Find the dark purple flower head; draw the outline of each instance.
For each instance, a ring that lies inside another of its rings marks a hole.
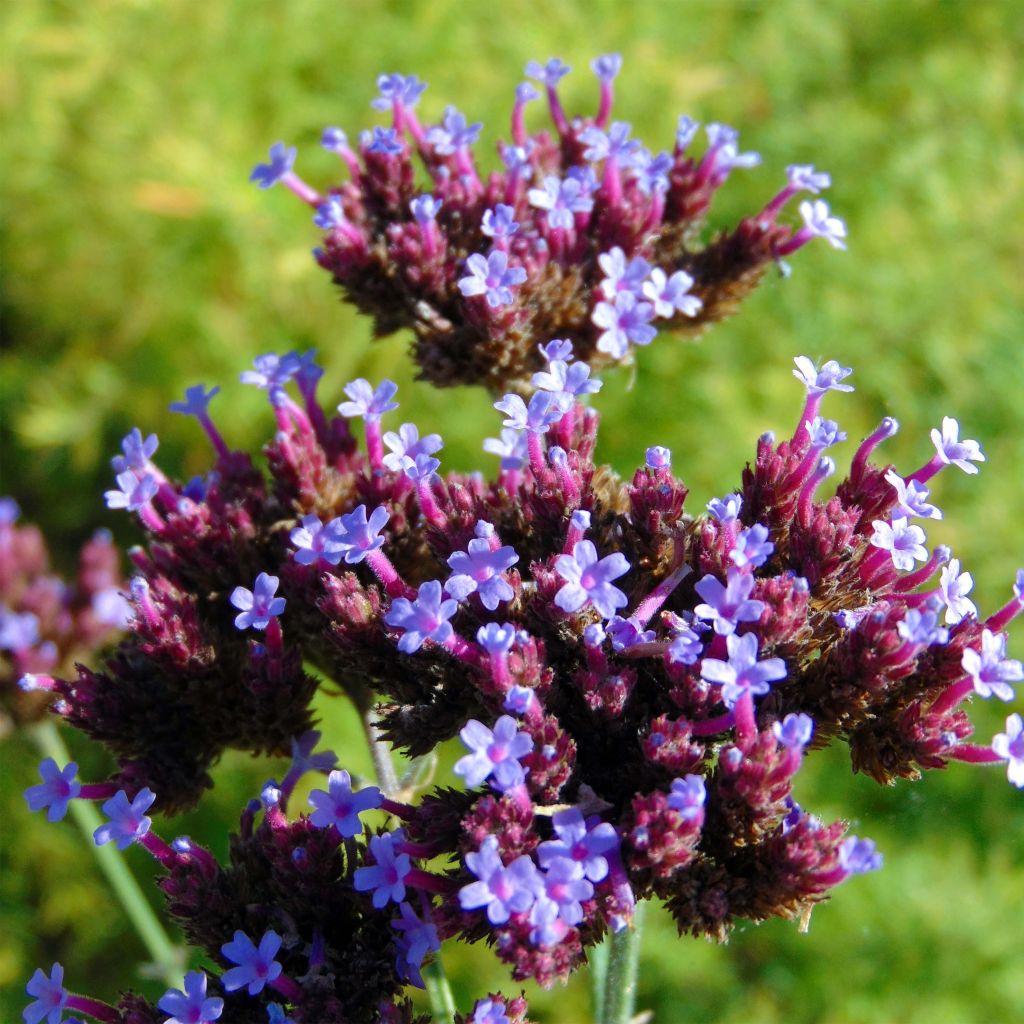
[[[614,827],[609,823],[591,819],[587,824],[579,808],[574,807],[556,813],[551,819],[557,838],[540,844],[537,850],[537,856],[541,867],[547,869],[558,859],[567,859],[580,865],[582,875],[594,883],[602,881],[608,875],[608,860],[606,855],[619,848],[619,837]]]
[[[443,598],[443,589],[440,581],[432,580],[422,584],[414,601],[401,597],[394,599],[384,621],[392,627],[405,631],[398,641],[398,649],[408,654],[414,653],[429,639],[441,645],[453,635],[453,627],[448,620],[459,610],[457,601]]]
[[[445,584],[446,592],[459,601],[464,601],[473,593],[477,593],[484,607],[493,612],[500,602],[513,600],[514,592],[504,575],[505,571],[520,560],[513,547],[508,546],[492,549],[489,540],[478,537],[469,541],[467,551],[458,551],[449,556],[448,564],[454,572]]]
[[[610,82],[619,74],[623,61],[621,54],[617,53],[610,53],[595,58],[590,65],[593,72],[602,82]]]
[[[398,432],[386,432],[383,436],[383,442],[391,451],[383,457],[383,466],[397,473],[406,471],[411,465],[415,466],[417,459],[422,455],[432,455],[443,448],[443,440],[439,434],[429,434],[420,439],[418,428],[412,423],[401,424]]]
[[[527,271],[520,266],[508,266],[508,253],[496,248],[489,255],[475,254],[468,256],[466,263],[467,275],[458,280],[458,287],[463,297],[484,296],[489,307],[493,309],[510,304],[513,300],[512,288],[522,284],[527,278]]]
[[[593,323],[602,330],[597,343],[597,349],[616,358],[624,358],[631,344],[645,346],[653,340],[658,331],[650,323],[654,316],[654,306],[647,302],[639,301],[634,293],[627,291],[619,291],[612,302],[598,302],[591,317]]]
[[[344,770],[330,771],[327,790],[313,790],[307,799],[315,809],[309,819],[319,828],[335,827],[343,838],[353,838],[363,830],[359,816],[362,812],[381,807],[382,795],[377,787],[365,787],[357,792],[353,792],[349,773]]]
[[[359,505],[350,513],[340,516],[325,527],[325,531],[329,532],[331,548],[342,552],[346,564],[359,564],[371,553],[381,548],[385,540],[379,533],[389,521],[390,515],[385,505],[380,505],[367,517],[365,505]]]
[[[118,475],[129,470],[140,472],[146,471],[149,467],[151,459],[158,447],[158,439],[156,434],[151,434],[144,439],[140,430],[136,426],[121,440],[123,455],[114,456],[111,461],[112,466]]]
[[[479,880],[462,887],[459,892],[459,903],[463,910],[486,909],[488,921],[495,925],[505,924],[513,913],[525,913],[544,891],[543,882],[535,864],[529,856],[521,855],[505,867],[498,853],[498,840],[493,836],[487,836],[477,852],[465,855],[466,868]]]
[[[777,721],[772,724],[771,729],[773,734],[780,744],[791,749],[802,750],[811,740],[814,730],[814,722],[808,715],[801,713],[787,714],[781,722]]]
[[[157,493],[158,487],[156,480],[152,474],[146,473],[140,476],[130,470],[117,474],[116,481],[119,489],[105,491],[106,506],[110,509],[124,509],[135,512],[147,505]]]
[[[353,875],[353,887],[360,892],[373,891],[372,901],[374,908],[381,909],[390,901],[399,904],[404,900],[406,891],[405,879],[412,870],[412,863],[408,854],[396,852],[405,839],[404,833],[400,828],[392,832],[374,836],[369,843],[369,850],[375,861],[373,865],[358,868]]]
[[[39,767],[39,773],[44,782],[27,788],[24,795],[31,813],[47,808],[47,820],[52,823],[63,819],[66,815],[69,802],[80,794],[81,786],[76,778],[78,767],[75,762],[69,762],[63,769],[59,769],[53,758],[45,758]]]
[[[555,602],[564,612],[575,612],[590,602],[603,617],[609,618],[627,604],[627,596],[611,582],[630,571],[630,564],[620,552],[615,552],[599,559],[595,545],[589,540],[580,540],[574,546],[572,555],[560,555],[555,561],[555,570],[566,582],[556,595]]]
[[[795,377],[804,384],[809,395],[820,395],[830,390],[842,392],[853,392],[853,386],[841,382],[852,373],[852,369],[843,367],[835,360],[826,361],[820,369],[807,356],[799,356],[794,359],[797,369],[793,371]]]
[[[400,103],[407,108],[413,108],[427,87],[427,83],[420,81],[416,75],[404,75],[396,73],[378,75],[377,84],[379,95],[371,101],[371,106],[375,109],[383,111],[390,110],[395,103]]]
[[[536,61],[529,61],[525,68],[525,74],[529,77],[539,81],[548,88],[555,88],[561,79],[571,71],[571,67],[565,64],[558,58],[551,58],[543,65]]]
[[[162,996],[157,1005],[159,1009],[170,1016],[164,1024],[212,1024],[220,1018],[224,1007],[223,999],[216,997],[207,997],[207,975],[202,971],[190,971],[184,976],[184,990],[170,989]]]
[[[119,850],[124,850],[134,843],[142,839],[150,830],[151,820],[145,813],[157,798],[149,788],[142,788],[130,803],[124,790],[120,790],[111,798],[104,803],[102,809],[110,821],[98,827],[94,833],[94,840],[97,846],[113,841]]]
[[[221,976],[221,985],[226,992],[234,992],[246,986],[249,996],[258,995],[264,987],[278,978],[282,972],[282,966],[275,958],[282,943],[281,937],[274,930],[268,930],[260,940],[259,946],[255,945],[245,932],[236,929],[232,940],[221,945],[221,953],[229,961],[237,966],[231,968]]]
[[[877,852],[875,842],[869,839],[862,839],[855,836],[850,836],[843,841],[839,851],[839,858],[841,866],[848,876],[861,874],[881,869],[883,862],[883,856]]]
[[[283,178],[292,171],[297,155],[297,149],[293,147],[288,147],[282,142],[278,142],[270,147],[268,163],[256,165],[250,175],[249,180],[256,183],[260,188],[269,188],[276,184]]]
[[[69,994],[63,985],[64,966],[55,962],[52,966],[49,978],[41,969],[37,969],[26,986],[26,992],[36,999],[23,1010],[23,1018],[26,1024],[40,1024],[45,1020],[47,1024],[61,1024],[64,1008],[66,1007]]]
[[[751,574],[730,569],[727,574],[727,582],[724,586],[717,577],[708,574],[696,584],[696,592],[705,602],[695,606],[694,613],[700,618],[711,622],[716,633],[727,636],[733,633],[740,623],[758,621],[765,610],[764,602],[749,598],[756,582]]]
[[[788,672],[783,659],[775,658],[757,661],[758,639],[757,634],[749,633],[742,636],[732,634],[727,637],[728,662],[704,657],[701,666],[701,676],[709,683],[722,686],[722,701],[731,709],[747,691],[755,697],[769,692],[771,682],[784,678]]]
[[[399,408],[398,403],[390,401],[399,389],[393,381],[386,379],[375,389],[366,379],[359,378],[346,385],[343,390],[351,401],[340,403],[337,411],[344,417],[361,417],[368,421],[375,422],[380,420],[384,414]]]
[[[200,417],[205,416],[212,400],[220,391],[220,386],[214,386],[207,391],[204,385],[200,384],[186,389],[184,401],[171,403],[169,407],[170,411],[181,414]]]
[[[240,610],[235,619],[235,627],[241,630],[252,628],[263,631],[267,628],[271,619],[281,615],[286,605],[286,599],[275,596],[279,583],[278,577],[261,572],[257,577],[252,590],[239,586],[235,588],[230,597],[231,605]]]
[[[526,771],[519,761],[535,747],[530,734],[518,731],[518,724],[514,718],[506,715],[500,717],[494,725],[493,731],[475,719],[469,721],[460,732],[460,738],[471,752],[459,759],[454,768],[455,773],[462,777],[467,787],[473,788],[490,779],[495,789],[501,793],[524,782]]]

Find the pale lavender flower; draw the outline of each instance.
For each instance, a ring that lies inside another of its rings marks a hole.
[[[483,217],[480,230],[485,235],[492,238],[495,242],[509,238],[519,229],[519,223],[514,220],[514,207],[499,203],[492,209],[486,210]]]
[[[134,843],[142,839],[150,830],[151,820],[145,813],[157,798],[149,788],[142,788],[130,803],[125,790],[120,790],[111,798],[104,803],[102,809],[110,821],[99,826],[94,832],[94,841],[97,846],[113,841],[119,850],[124,850]]]
[[[570,364],[557,359],[550,361],[548,371],[539,371],[532,376],[532,385],[536,388],[551,392],[565,399],[564,403],[566,410],[571,407],[575,399],[584,395],[598,392],[602,386],[602,381],[590,378],[591,368],[586,362],[574,362]]]
[[[504,715],[497,720],[492,730],[473,718],[464,726],[459,735],[465,745],[472,752],[457,760],[453,770],[464,779],[465,784],[471,788],[481,785],[488,778],[496,790],[503,792],[524,782],[526,771],[520,763],[520,759],[530,752],[534,745],[532,737],[527,732],[520,732],[514,718]]]
[[[831,179],[829,174],[825,172],[817,172],[813,165],[791,165],[786,167],[786,172],[789,184],[792,189],[806,191],[816,194],[831,186]]]
[[[591,602],[599,614],[606,618],[613,616],[618,608],[624,607],[628,602],[626,595],[611,583],[629,571],[631,565],[619,551],[598,559],[597,549],[590,540],[580,540],[574,546],[572,555],[562,554],[555,560],[555,570],[566,582],[555,596],[555,604],[565,612],[574,612]]]
[[[672,809],[680,813],[684,820],[691,823],[703,817],[706,798],[706,789],[703,777],[691,773],[682,778],[677,778],[672,781],[667,801],[667,805]]]
[[[674,616],[673,637],[666,653],[670,662],[676,664],[693,665],[698,661],[703,651],[703,643],[698,633],[683,620]]]
[[[412,862],[408,854],[396,852],[398,848],[405,840],[404,832],[399,828],[392,832],[372,837],[369,842],[369,850],[376,862],[372,865],[357,868],[353,877],[353,888],[360,892],[373,891],[372,904],[377,909],[382,909],[389,902],[401,903],[405,898],[406,890],[405,879],[412,869]]]
[[[541,876],[545,889],[544,896],[558,906],[558,917],[567,925],[574,926],[581,923],[583,916],[582,902],[592,898],[594,893],[593,884],[585,877],[583,864],[570,856],[558,855],[549,857],[544,871]],[[549,944],[542,940],[541,944]]]
[[[543,433],[565,413],[561,403],[553,393],[538,390],[532,395],[528,406],[520,396],[510,393],[494,404],[494,408],[506,414],[503,426],[519,431],[528,431],[536,433]]]
[[[311,823],[320,828],[334,826],[343,838],[352,838],[362,831],[360,813],[381,807],[382,796],[380,790],[373,786],[365,787],[357,792],[353,792],[350,774],[344,770],[334,770],[329,773],[327,790],[314,790],[309,794],[308,801],[315,809],[310,816]]]
[[[851,368],[842,367],[836,360],[828,360],[819,369],[808,356],[799,356],[794,358],[797,369],[793,371],[795,377],[805,385],[808,395],[814,396],[823,394],[830,390],[842,392],[854,392],[853,386],[840,383],[853,372]]]
[[[321,147],[330,152],[339,152],[348,149],[349,145],[347,136],[343,129],[331,126],[324,129],[321,135]]]
[[[927,502],[930,488],[914,479],[907,481],[894,470],[889,470],[885,475],[884,479],[893,487],[897,495],[897,503],[894,514],[908,518],[912,517],[942,519],[942,513],[937,507]]]
[[[629,291],[618,291],[613,302],[601,302],[596,305],[591,318],[593,323],[603,330],[597,341],[597,349],[616,358],[624,357],[631,344],[643,346],[649,344],[657,334],[657,329],[651,325],[655,309],[650,303],[639,301],[636,295]]]
[[[168,989],[157,1004],[158,1008],[170,1016],[163,1024],[212,1024],[220,1018],[224,1007],[224,1000],[218,997],[207,997],[208,978],[204,971],[190,971],[184,977],[184,990]]]
[[[532,859],[526,854],[519,856],[506,867],[502,862],[498,852],[498,840],[493,836],[487,836],[476,853],[465,854],[466,867],[478,880],[459,889],[459,900],[462,910],[485,909],[491,925],[505,924],[513,913],[523,913],[530,909],[538,896],[543,893],[543,883]]]
[[[609,53],[598,57],[592,60],[590,65],[591,69],[602,82],[611,82],[620,72],[623,61],[621,54],[617,53]]]
[[[268,626],[271,619],[281,615],[286,605],[286,599],[275,596],[279,583],[278,577],[262,572],[257,576],[253,590],[239,586],[235,588],[230,597],[231,604],[240,611],[235,620],[235,626],[240,630],[251,628],[264,631]]]
[[[724,499],[713,498],[707,504],[707,510],[716,520],[723,524],[735,521],[738,517],[742,504],[742,496],[738,493],[727,495]]]
[[[587,193],[581,181],[570,176],[560,180],[557,176],[547,176],[543,179],[542,188],[533,188],[528,191],[528,200],[533,207],[547,211],[549,225],[553,228],[572,229],[575,223],[574,214],[591,212],[594,202]]]
[[[371,106],[375,109],[383,111],[390,110],[395,103],[399,103],[408,108],[414,107],[427,87],[427,83],[420,81],[416,75],[410,75],[406,76],[398,73],[379,74],[377,81],[379,96],[371,100]]]
[[[883,863],[882,855],[877,852],[875,842],[869,839],[862,839],[855,836],[851,836],[844,840],[840,847],[839,856],[840,865],[848,876],[861,874],[880,869]]]
[[[910,525],[905,517],[896,517],[891,524],[881,520],[873,520],[874,533],[870,540],[871,545],[891,553],[893,564],[897,570],[907,571],[912,570],[915,560],[924,562],[928,556],[924,543],[926,538],[923,530],[915,525]]]
[[[647,150],[641,150],[635,156],[633,162],[633,169],[636,174],[636,181],[643,193],[648,196],[654,193],[663,193],[667,191],[670,185],[670,176],[673,166],[673,159],[671,154],[663,151],[653,157]]]
[[[824,238],[834,249],[846,250],[845,240],[847,233],[846,226],[843,220],[831,214],[828,204],[823,200],[803,201],[799,207],[800,214],[804,221],[806,231],[814,236]]]
[[[539,81],[548,88],[555,88],[562,77],[569,73],[571,67],[565,64],[558,58],[551,58],[543,65],[535,61],[528,62],[525,68],[525,74],[529,77]]]
[[[689,317],[697,316],[703,305],[702,300],[688,293],[694,283],[693,277],[683,271],[677,271],[669,277],[661,268],[656,267],[651,270],[649,279],[642,286],[643,296],[653,303],[654,314],[661,318],[672,318],[678,311]]]
[[[312,219],[315,225],[325,231],[330,231],[344,224],[345,218],[343,205],[340,196],[331,193],[323,202],[317,206],[316,211]]]
[[[296,353],[292,352],[280,357],[275,353],[268,353],[255,358],[253,364],[255,369],[244,371],[240,374],[241,382],[253,385],[267,392],[271,402],[275,405],[279,405],[284,397],[286,387],[294,378],[299,368],[299,361]]]
[[[502,624],[495,622],[490,622],[480,627],[476,635],[477,643],[490,655],[500,656],[510,651],[517,637],[517,628],[515,624],[509,622]]]
[[[753,575],[730,569],[727,574],[727,581],[724,586],[715,575],[707,574],[695,585],[696,592],[704,601],[693,609],[696,616],[710,622],[718,635],[731,636],[739,624],[745,622],[758,622],[766,606],[759,600],[750,598],[755,582]]]
[[[938,616],[936,612],[929,609],[922,611],[912,607],[907,612],[903,620],[897,624],[898,635],[906,641],[915,645],[928,646],[947,643],[949,636],[948,630],[938,625]]]
[[[1024,788],[1024,720],[1021,715],[1016,713],[1007,717],[1005,727],[1007,732],[996,734],[990,747],[998,757],[1007,761],[1007,773],[1009,782],[1018,788]]]
[[[528,177],[532,172],[531,154],[534,148],[533,140],[527,140],[526,144],[522,146],[505,145],[502,150],[502,160],[509,175],[514,177],[519,176]]]
[[[816,415],[811,422],[806,425],[810,446],[822,450],[829,448],[847,439],[846,433],[840,430],[837,421],[826,419]]]
[[[156,434],[151,434],[144,440],[140,430],[136,426],[121,441],[123,455],[114,456],[110,462],[117,475],[130,470],[137,472],[145,472],[148,468],[152,457],[158,447],[159,442]]]
[[[982,646],[980,652],[968,647],[962,654],[962,668],[973,680],[974,691],[984,698],[996,697],[1007,702],[1014,698],[1014,690],[1009,684],[1024,680],[1024,667],[1020,661],[1006,657],[1007,636],[984,629],[982,635]]]
[[[31,612],[17,613],[0,604],[0,650],[5,650],[17,652],[27,650],[35,646],[40,639],[39,624],[38,616]]]
[[[351,401],[340,403],[336,410],[344,417],[362,417],[365,421],[378,422],[384,414],[399,408],[398,403],[390,401],[398,391],[397,384],[385,378],[376,389],[365,379],[359,378],[345,385],[343,391]]]
[[[938,457],[943,463],[956,466],[968,474],[976,474],[979,468],[971,463],[987,461],[977,441],[965,439],[961,442],[958,438],[960,428],[957,420],[948,416],[943,418],[941,432],[937,429],[932,429],[931,438],[936,449]]]
[[[322,561],[332,565],[337,565],[341,558],[343,552],[334,539],[330,530],[326,529],[318,516],[313,513],[302,517],[300,526],[292,529],[289,535],[291,543],[296,549],[294,560],[301,565],[310,565]]]
[[[410,209],[416,221],[422,226],[434,221],[444,202],[429,194],[423,194],[410,201]]]
[[[639,141],[630,139],[631,125],[625,122],[613,122],[607,133],[596,126],[587,127],[579,134],[579,141],[588,147],[582,154],[587,161],[597,162],[611,158],[616,159],[623,166],[630,166],[636,157],[642,145]]]
[[[147,473],[139,476],[130,469],[117,475],[116,480],[119,489],[106,491],[104,497],[108,509],[125,509],[134,513],[150,502],[157,492],[158,486],[153,474]]]
[[[624,251],[617,246],[598,256],[598,264],[604,276],[599,289],[606,300],[613,301],[619,292],[628,291],[640,298],[644,283],[651,273],[652,267],[646,260],[638,256],[631,259],[627,262]]]
[[[677,123],[677,127],[675,139],[677,149],[681,152],[685,151],[689,146],[695,137],[700,127],[700,122],[695,121],[686,115],[679,115]]]
[[[493,551],[487,538],[477,537],[468,542],[467,551],[456,551],[448,557],[448,564],[454,571],[445,584],[445,588],[449,595],[459,601],[464,601],[473,593],[477,593],[483,606],[493,612],[501,601],[511,601],[515,595],[504,574],[506,570],[519,561],[519,556],[511,546],[503,546]]]
[[[656,635],[654,630],[641,630],[633,620],[613,614],[606,625],[606,633],[612,644],[613,650],[619,652],[640,644],[655,641]]]
[[[566,859],[581,866],[581,874],[594,883],[602,881],[609,872],[607,855],[619,847],[619,836],[612,824],[591,819],[588,824],[579,808],[572,807],[555,813],[551,820],[557,838],[541,843],[537,849],[537,857],[541,868],[549,868],[556,859]]]
[[[739,568],[749,566],[756,568],[762,567],[774,551],[774,543],[769,539],[769,531],[767,527],[757,522],[752,527],[741,530],[737,537],[735,545],[729,554],[730,561]]]
[[[945,606],[945,622],[950,625],[956,624],[968,616],[977,616],[978,610],[975,604],[967,596],[974,587],[973,575],[969,572],[960,573],[960,559],[951,559],[941,572],[939,587],[939,596]]]
[[[452,155],[459,149],[476,143],[483,126],[481,122],[468,124],[465,116],[453,106],[447,105],[441,125],[430,128],[426,134],[426,141],[434,147],[435,152],[441,155]]]
[[[467,275],[457,281],[461,294],[465,297],[483,295],[489,307],[494,308],[509,304],[513,301],[512,288],[520,285],[527,280],[527,271],[521,267],[508,265],[508,255],[504,250],[494,249],[489,255],[475,254],[468,256],[466,263]]]
[[[671,468],[671,450],[663,446],[651,446],[646,449],[645,456],[645,465],[649,468],[654,469]]]
[[[282,943],[281,937],[274,930],[268,930],[261,939],[258,948],[244,931],[236,930],[231,941],[222,945],[221,952],[226,959],[237,965],[224,973],[221,978],[221,985],[226,992],[234,992],[246,986],[249,996],[259,995],[266,985],[278,978],[282,972],[282,966],[275,958]]]
[[[439,434],[429,434],[420,439],[418,427],[411,422],[400,425],[398,432],[386,432],[383,436],[383,442],[392,451],[383,457],[383,465],[395,473],[404,471],[410,463],[414,464],[420,455],[432,455],[443,448],[443,440]]]
[[[755,634],[749,633],[742,636],[731,634],[727,638],[728,661],[705,658],[701,664],[701,676],[707,682],[722,686],[722,701],[731,709],[746,692],[758,697],[769,692],[771,682],[784,678],[787,673],[786,664],[782,659],[774,658],[757,661],[758,639]]]
[[[351,512],[333,520],[324,529],[329,532],[332,549],[338,549],[343,553],[346,564],[359,564],[370,554],[383,546],[385,540],[379,534],[390,518],[390,514],[384,505],[380,505],[367,517],[365,504],[361,504]]]
[[[528,440],[526,432],[510,428],[503,428],[500,438],[488,438],[483,441],[483,451],[499,456],[501,460],[500,466],[501,470],[520,470],[526,462],[528,457]]]
[[[373,128],[372,137],[366,147],[368,153],[373,153],[387,155],[393,155],[403,151],[404,145],[399,138],[396,128],[382,128],[377,126]]]
[[[772,733],[782,746],[796,750],[802,750],[811,740],[814,730],[814,723],[811,717],[802,713],[790,713],[781,722],[777,721],[773,722],[771,728]]]
[[[392,627],[405,631],[398,641],[398,649],[407,654],[415,653],[428,639],[441,645],[452,636],[454,631],[449,619],[456,613],[459,604],[453,599],[443,599],[443,589],[440,581],[432,580],[422,584],[414,601],[401,597],[395,599],[385,617],[385,622]]]

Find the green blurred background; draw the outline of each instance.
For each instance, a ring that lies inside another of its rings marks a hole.
[[[875,3],[460,3],[93,0],[89,3],[21,0],[3,6],[0,75],[3,287],[0,380],[0,493],[13,493],[65,559],[97,524],[132,542],[131,524],[102,508],[110,455],[131,425],[160,433],[160,466],[186,476],[206,468],[210,454],[193,423],[167,413],[167,404],[197,380],[225,386],[213,413],[232,443],[256,448],[273,428],[263,397],[235,382],[255,354],[316,346],[327,369],[322,394],[334,397],[353,375],[399,379],[404,415],[445,434],[447,466],[492,468],[478,441],[498,426],[483,394],[414,386],[404,336],[370,346],[367,325],[341,304],[308,253],[318,239],[307,215],[283,189],[264,194],[245,182],[250,168],[279,137],[300,146],[300,172],[317,186],[332,181],[337,162],[316,145],[322,126],[366,127],[379,71],[415,72],[431,83],[420,108],[429,121],[450,101],[484,124],[487,144],[505,132],[511,94],[527,59],[559,55],[577,69],[562,85],[569,109],[593,109],[596,90],[587,62],[610,49],[625,55],[616,108],[654,150],[670,146],[677,113],[735,124],[763,166],[733,175],[714,209],[711,226],[732,224],[775,192],[788,162],[812,162],[834,175],[829,202],[849,222],[849,252],[836,254],[820,242],[794,257],[792,278],[770,277],[736,317],[693,346],[662,338],[639,356],[637,370],[610,375],[601,396],[603,457],[628,472],[651,443],[669,444],[698,511],[710,496],[732,490],[760,432],[791,428],[801,399],[791,359],[802,353],[855,366],[858,391],[826,407],[855,440],[892,412],[904,426],[886,452],[906,472],[929,456],[928,429],[952,413],[989,458],[978,478],[946,472],[935,490],[947,517],[929,528],[930,543],[950,543],[976,577],[978,605],[990,612],[1009,596],[1013,569],[1024,562],[1020,507],[1024,492],[1024,279],[1023,20],[1019,3]],[[960,768],[885,790],[851,773],[843,749],[815,756],[798,778],[797,799],[826,818],[847,816],[886,853],[886,870],[851,882],[816,913],[807,936],[788,921],[741,929],[725,948],[675,937],[667,917],[649,915],[638,1002],[661,1022],[965,1022],[1016,1019],[1024,1000],[1019,954],[1024,883],[1024,805],[1001,771]],[[39,757],[24,736],[1,743],[0,1020],[20,1018],[23,984],[37,965],[63,960],[71,986],[107,998],[126,985],[162,992],[135,970],[145,955],[75,829],[29,817],[21,796]],[[224,852],[224,824],[279,765],[227,756],[202,811],[160,829],[207,839]],[[445,949],[461,1007],[506,978],[486,949]],[[529,993],[538,1021],[579,1023],[589,1019],[587,978],[579,974],[566,989]],[[345,708],[324,702],[324,732],[349,766],[369,769]],[[101,752],[69,737],[86,779],[106,771]],[[973,712],[981,737],[1001,728],[1006,708],[983,706]],[[150,859],[133,848],[127,858],[156,904]]]

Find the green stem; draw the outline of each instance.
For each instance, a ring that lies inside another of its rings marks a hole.
[[[183,983],[183,952],[171,942],[134,876],[130,872],[121,853],[111,844],[100,847],[93,842],[93,833],[102,823],[102,817],[90,801],[80,799],[69,802],[70,814],[86,839],[111,887],[116,894],[151,958],[155,976],[170,986],[180,987]],[[72,758],[53,722],[44,722],[30,732],[40,752],[51,757],[63,768]]]
[[[432,1015],[435,1021],[451,1024],[454,1020],[456,1009],[453,994],[438,952],[434,954],[433,960],[423,968],[422,974],[431,1008]]]
[[[598,1024],[629,1024],[634,1014],[642,927],[643,903],[638,903],[635,909],[631,926],[611,935],[608,941],[609,949],[603,999],[599,1001]]]

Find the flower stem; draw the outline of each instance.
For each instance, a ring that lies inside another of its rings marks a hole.
[[[611,935],[608,944],[607,965],[604,982],[603,998],[598,1000],[598,1024],[629,1024],[633,1016],[635,1004],[642,924],[643,904],[639,902],[635,909],[631,926]]]
[[[172,943],[121,854],[112,843],[101,847],[94,845],[93,833],[102,823],[102,817],[91,802],[80,799],[69,802],[69,810],[77,825],[85,837],[110,885],[151,957],[155,975],[171,987],[179,987],[183,984],[184,966],[183,950]],[[65,765],[72,759],[54,723],[44,722],[30,732],[41,753],[54,759],[58,764]]]
[[[432,961],[423,967],[422,974],[431,1008],[431,1013],[435,1021],[445,1024],[452,1024],[456,1011],[454,999],[439,953],[435,953]]]

